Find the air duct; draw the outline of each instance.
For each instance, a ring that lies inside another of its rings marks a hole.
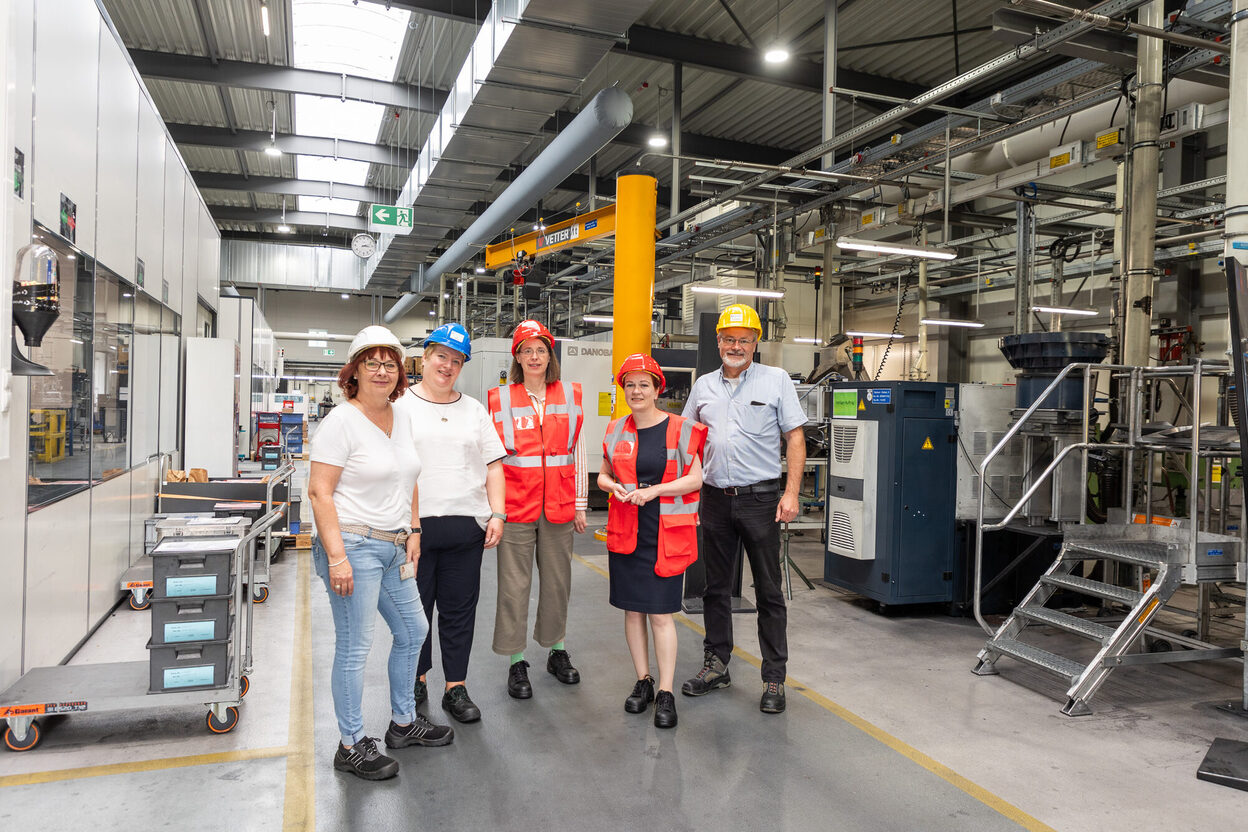
[[[433,285],[442,273],[456,269],[473,256],[474,250],[496,237],[559,183],[576,171],[631,123],[633,107],[630,97],[618,87],[610,87],[597,94],[582,111],[516,179],[476,221],[470,226],[422,276],[425,286]],[[386,323],[393,323],[419,302],[420,294],[408,293],[383,316]]]

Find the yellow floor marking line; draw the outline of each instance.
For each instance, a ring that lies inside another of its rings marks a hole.
[[[310,610],[311,550],[302,550],[297,553],[298,559],[292,666],[288,741],[292,750],[287,759],[283,819],[283,831],[310,830],[315,829],[315,782],[313,764],[313,695],[311,684]]]
[[[786,678],[786,687],[799,693],[814,703],[967,794],[1030,832],[1057,832],[1053,828],[1028,814],[1024,811],[844,707],[838,704],[790,676]],[[700,635],[705,635],[704,628],[683,614],[676,613],[674,619]],[[737,647],[732,653],[756,668],[761,668],[761,659]],[[573,554],[574,559],[603,577],[609,577],[608,572],[578,555]]]
[[[103,776],[165,770],[169,769],[283,757],[290,753],[290,748],[284,746],[255,749],[250,749],[121,763],[107,764],[77,768],[11,775],[0,777],[0,788],[5,787],[31,785]]]

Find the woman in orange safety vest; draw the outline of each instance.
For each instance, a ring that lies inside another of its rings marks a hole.
[[[658,409],[655,404],[666,383],[661,369],[651,356],[637,353],[625,359],[616,377],[632,414],[610,423],[604,441],[604,461],[598,477],[599,487],[610,495],[607,531],[611,604],[625,611],[625,635],[639,681],[625,701],[625,711],[641,714],[650,702],[655,701],[654,725],[669,729],[677,724],[673,686],[677,647],[676,630],[672,615],[681,609],[684,570],[697,559],[697,508],[702,479],[700,455],[708,431],[704,425]],[[655,681],[649,674],[647,621],[652,632],[659,673],[656,695]]]
[[[498,545],[498,588],[493,651],[511,658],[507,684],[509,695],[520,700],[533,697],[524,654],[533,564],[536,559],[539,573],[538,605],[533,636],[540,645],[550,649],[546,670],[564,684],[578,684],[581,675],[572,665],[564,643],[571,584],[572,534],[584,532],[588,485],[584,459],[582,395],[580,384],[562,382],[552,334],[538,321],[528,320],[519,323],[513,336],[510,386],[490,389],[486,405],[507,455],[503,460],[506,489],[506,512],[502,538]]]

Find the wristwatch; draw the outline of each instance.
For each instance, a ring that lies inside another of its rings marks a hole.
[[[417,535],[422,533],[421,527],[417,526],[415,527],[411,527],[407,530],[409,535]]]
[[[492,512],[489,519],[499,519],[505,521],[508,519],[506,513]]]

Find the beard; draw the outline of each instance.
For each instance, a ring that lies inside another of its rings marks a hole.
[[[733,369],[737,369],[745,366],[748,361],[747,356],[724,356],[722,360],[725,366]]]

